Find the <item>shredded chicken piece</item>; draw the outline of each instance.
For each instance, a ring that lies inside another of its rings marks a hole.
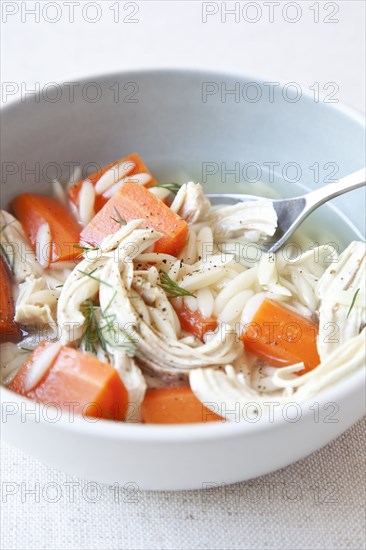
[[[0,234],[2,249],[9,261],[10,267],[17,282],[21,283],[25,281],[27,277],[33,276],[38,276],[42,275],[43,271],[36,259],[35,255],[29,243],[21,225],[13,216],[2,209],[0,213]]]
[[[359,241],[353,241],[340,256],[338,262],[328,267],[318,283],[316,290],[317,296],[320,300],[319,315],[319,326],[318,351],[322,360],[340,345],[358,334],[366,322],[365,292],[366,282],[366,244]]]
[[[0,381],[6,385],[10,384],[10,383],[29,356],[31,352],[26,349],[23,349],[15,344],[13,343],[8,342],[0,344]]]
[[[57,314],[58,321],[61,331],[63,344],[75,341],[81,338],[85,321],[85,317],[81,311],[81,306],[85,301],[94,297],[98,292],[100,287],[109,287],[113,290],[113,284],[105,273],[102,277],[103,268],[109,260],[111,265],[118,266],[124,260],[132,260],[162,236],[161,234],[151,229],[135,229],[140,223],[140,219],[130,222],[110,238],[106,238],[103,242],[100,250],[87,252],[87,258],[77,265],[64,283],[58,303]]]
[[[243,372],[239,372],[233,365],[226,365],[224,369],[202,368],[192,370],[189,375],[190,387],[199,400],[215,412],[227,420],[244,421],[249,418],[263,418],[268,420],[272,404],[283,405],[304,400],[312,397],[321,391],[346,378],[353,372],[363,366],[365,357],[365,331],[342,344],[313,370],[302,375],[295,375],[304,368],[302,363],[279,369],[274,369],[271,382],[271,390],[276,387],[278,391],[261,392],[251,386],[247,376]],[[266,410],[266,414],[262,413]]]
[[[277,227],[277,215],[271,200],[257,200],[253,201],[241,202],[237,204],[210,211],[206,219],[213,231],[216,242],[221,242],[227,239],[236,237],[251,238],[251,240],[259,240],[274,235]],[[254,239],[255,234],[257,234],[257,239]]]
[[[101,249],[102,253],[110,252],[118,248],[126,250],[126,255],[122,257],[126,257],[131,251],[128,250],[129,246],[136,247],[136,233],[133,232],[136,230],[143,224],[144,220],[137,219],[131,221],[114,233],[105,237],[101,244]]]
[[[109,360],[117,370],[128,392],[129,398],[129,409],[127,415],[127,421],[134,422],[139,419],[140,407],[144,397],[147,385],[141,371],[129,353],[129,345],[135,345],[134,339],[131,335],[138,322],[138,316],[131,305],[126,286],[126,282],[128,275],[128,268],[124,269],[125,263],[117,263],[111,258],[104,267],[101,273],[101,280],[109,280],[109,285],[100,284],[99,297],[101,310],[108,322],[113,321],[113,338],[108,338],[106,346]]]
[[[140,333],[141,337],[138,346],[137,356],[144,368],[149,374],[157,375],[163,380],[168,383],[175,383],[184,378],[192,368],[203,368],[214,365],[222,365],[237,358],[241,350],[235,344],[236,340],[236,336],[233,331],[227,332],[224,341],[219,335],[208,342],[196,347],[189,345],[182,340],[176,340],[165,338],[147,325],[141,322]]]
[[[174,199],[170,208],[189,223],[194,223],[199,221],[205,217],[211,206],[209,199],[205,195],[201,184],[192,182],[187,183],[182,185]]]
[[[205,343],[190,345],[182,339],[173,338],[145,322],[144,318],[140,319],[136,328],[137,340],[137,349],[136,356],[149,373],[158,374],[172,381],[179,379],[180,375],[188,373],[192,368],[221,365],[234,360],[242,351],[242,346],[237,340],[236,333],[229,324],[222,324],[219,331],[207,338]],[[138,307],[138,302],[143,300],[137,296],[133,303],[134,307]]]
[[[71,343],[81,338],[85,321],[85,317],[81,311],[81,307],[83,303],[92,298],[97,294],[100,284],[99,280],[100,276],[100,271],[106,259],[103,258],[92,262],[86,259],[76,266],[65,282],[62,288],[57,307],[57,318],[61,333],[61,340],[64,345]]]
[[[49,288],[47,283],[43,277],[35,278],[32,275],[19,285],[19,292],[15,307],[15,315],[14,320],[18,323],[28,328],[45,325],[55,325],[57,301],[58,292]]]
[[[352,372],[364,366],[365,359],[366,337],[366,331],[365,329],[360,333],[344,342],[340,345],[321,362],[318,367],[300,376],[295,376],[292,374],[300,369],[295,366],[284,367],[280,369],[276,369],[273,379],[273,383],[280,389],[284,391],[296,391],[295,395],[299,400],[311,397],[315,395],[334,384],[348,377]],[[302,363],[298,366],[302,369]]]
[[[125,421],[131,423],[140,421],[141,404],[143,402],[147,386],[145,379],[140,369],[136,364],[133,358],[128,356],[125,352],[114,349],[115,350],[111,350],[109,359],[118,372],[128,392],[128,397],[129,403]]]
[[[100,285],[99,296],[102,310],[108,306],[108,313],[114,316],[119,328],[125,333],[133,331],[133,336],[136,346],[136,356],[140,364],[151,374],[161,374],[169,379],[175,380],[194,367],[224,364],[235,359],[242,352],[242,346],[237,340],[236,334],[229,325],[222,325],[221,330],[207,339],[206,343],[199,345],[191,346],[177,338],[174,313],[172,318],[171,306],[163,312],[168,301],[165,296],[165,307],[161,288],[155,287],[154,301],[151,301],[151,293],[155,286],[148,282],[149,289],[149,303],[145,304],[143,286],[139,286],[139,292],[133,288],[128,292],[123,274],[123,265],[110,261],[103,270],[104,275],[112,285]],[[158,299],[161,303],[156,308]]]
[[[86,300],[99,296],[100,307],[99,324],[104,336],[105,349],[97,351],[99,358],[112,364],[117,370],[129,394],[129,409],[127,413],[127,421],[134,422],[138,420],[140,408],[146,389],[146,382],[139,368],[130,354],[134,343],[130,334],[137,324],[138,316],[131,305],[128,291],[131,287],[134,277],[132,260],[162,236],[159,232],[149,228],[137,229],[142,220],[134,220],[103,241],[100,251],[87,251],[83,261],[77,265],[64,284],[58,303],[58,321],[61,328],[63,344],[74,342],[82,338],[85,322],[85,317],[81,310]]]

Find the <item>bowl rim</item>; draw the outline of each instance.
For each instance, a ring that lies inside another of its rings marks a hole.
[[[39,424],[52,424],[62,431],[70,431],[75,435],[98,437],[107,440],[114,440],[142,442],[153,441],[157,443],[183,443],[189,441],[213,441],[217,439],[228,439],[239,436],[250,436],[276,429],[280,429],[289,424],[296,424],[287,420],[282,414],[280,407],[274,411],[273,422],[213,422],[189,424],[156,424],[128,423],[103,419],[92,419],[76,414],[70,422],[66,412],[59,410],[58,422],[48,421],[39,414]],[[299,402],[289,400],[289,403],[295,403],[301,409],[301,416],[296,423],[305,421],[314,415],[314,405],[318,406],[320,411],[329,404],[337,404],[353,394],[356,388],[365,387],[366,381],[366,373],[363,368],[355,371],[345,379],[311,397]],[[1,385],[2,400],[2,417],[4,406],[9,403],[17,406],[17,411],[13,416],[20,417],[27,412],[31,414],[36,410],[41,410],[43,406],[48,408],[51,404],[37,403],[21,395],[15,393]],[[29,405],[30,409],[23,409]],[[9,395],[9,400],[5,399]]]
[[[215,75],[218,77],[228,77],[248,80],[249,82],[274,83],[278,83],[281,87],[285,84],[284,79],[275,80],[269,76],[259,73],[249,73],[233,70],[229,70],[222,69],[218,70],[205,68],[173,67],[169,67],[145,68],[141,67],[136,69],[129,69],[118,71],[104,72],[89,76],[84,76],[76,81],[80,84],[94,82],[99,80],[119,78],[124,75],[144,75],[148,76],[161,74],[162,76],[179,74],[181,76],[186,76]],[[366,129],[366,114],[342,102],[332,103],[319,102],[323,108],[338,111],[362,126]],[[16,98],[7,105],[0,105],[0,111],[5,112],[17,107],[21,102],[21,98]],[[304,98],[313,102],[311,93],[301,88],[302,94],[301,99]],[[52,81],[53,84],[63,87],[67,80],[63,82]]]
[[[86,420],[81,416],[75,415],[71,423],[62,411],[60,421],[53,423],[59,430],[68,431],[77,434],[111,440],[127,440],[139,442],[180,443],[191,441],[213,441],[219,439],[226,439],[239,436],[249,436],[275,429],[279,429],[289,422],[276,410],[273,422],[260,423],[246,422],[214,422],[191,424],[149,424],[117,422],[103,419]],[[270,82],[276,82],[283,86],[284,80],[274,80],[263,75],[230,70],[217,70],[211,69],[166,67],[153,69],[147,68],[108,72],[90,76],[86,76],[78,80],[80,84],[118,78],[129,75],[144,76],[194,76],[210,76],[218,78],[235,78],[259,83]],[[336,403],[353,394],[360,385],[364,386],[366,381],[366,374],[363,368],[351,373],[347,378],[320,392],[314,396],[298,403],[301,408],[301,421],[315,413],[309,407],[315,404],[324,405],[328,403]],[[342,103],[332,104],[321,102],[322,108],[341,114],[350,119],[362,128],[366,129],[366,115]],[[13,392],[1,385],[0,391],[3,395],[2,400],[2,410],[5,403],[12,403],[20,407],[24,404],[28,404],[34,408],[45,406]],[[21,97],[7,104],[0,107],[0,112],[9,114],[21,104]],[[302,99],[313,102],[311,94],[306,90],[302,90]],[[42,417],[40,423],[50,423]],[[339,210],[338,214],[349,218]],[[62,87],[65,83],[54,82]],[[13,415],[19,417],[19,410]]]

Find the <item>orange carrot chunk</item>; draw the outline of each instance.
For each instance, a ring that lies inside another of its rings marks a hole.
[[[95,187],[97,183],[106,172],[111,169],[115,169],[115,173],[113,177],[113,184],[117,184],[120,176],[123,177],[132,177],[138,174],[148,174],[151,176],[149,181],[143,185],[150,187],[156,184],[156,180],[137,153],[134,152],[122,158],[107,165],[101,169],[88,176],[88,178]],[[75,206],[79,207],[79,195],[82,184],[84,180],[81,180],[68,189],[68,194],[70,199]],[[108,202],[109,198],[104,196],[102,192],[97,192],[94,207],[96,213]]]
[[[145,187],[135,182],[126,182],[120,189],[94,217],[82,231],[80,237],[81,242],[96,246],[100,245],[103,239],[108,235],[116,232],[121,226],[118,221],[119,217],[126,222],[136,219],[143,219],[148,227],[160,232],[165,235],[155,243],[154,252],[170,254],[176,256],[184,246],[188,231],[188,224]]]
[[[171,387],[160,389],[148,389],[141,407],[141,419],[143,423],[158,424],[166,424],[195,423],[211,421],[223,421],[222,418],[204,406],[198,399],[189,387]]]
[[[25,193],[18,196],[11,202],[11,207],[15,215],[22,225],[25,232],[34,249],[45,258],[49,258],[51,263],[59,261],[69,261],[80,254],[80,250],[74,248],[79,242],[80,226],[70,213],[56,201],[51,198],[43,196]],[[51,236],[51,249],[50,254],[47,247],[43,250],[36,250],[37,242],[37,235],[40,228],[43,224],[48,224]]]
[[[46,371],[34,387],[27,389],[27,383],[31,369],[36,368],[37,362],[46,347],[53,344],[43,341],[30,356],[28,360],[22,367],[8,387],[12,390],[31,399],[41,403],[54,403],[63,409],[71,409],[77,414],[94,417],[118,420],[124,420],[126,414],[128,402],[128,393],[116,370],[108,364],[99,361],[96,357],[82,353],[77,350],[63,346]]]
[[[0,258],[0,275],[1,283],[0,302],[0,341],[2,342],[19,340],[20,332],[17,325],[14,321],[14,305],[13,300],[10,274],[3,258]]]
[[[202,340],[206,332],[211,331],[215,331],[217,327],[217,322],[216,318],[212,317],[205,317],[198,311],[193,312],[185,305],[181,307],[174,306],[176,312],[182,329],[190,333],[195,335]]]
[[[309,371],[319,365],[320,361],[317,349],[316,341],[318,333],[318,325],[284,306],[272,300],[265,299],[254,316],[251,323],[247,326],[241,338],[246,349],[276,367],[280,367],[300,362],[304,363],[305,368],[301,373]]]

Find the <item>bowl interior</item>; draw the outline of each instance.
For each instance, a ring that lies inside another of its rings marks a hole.
[[[263,95],[256,101],[248,101],[244,90],[253,85],[254,79],[223,74],[183,71],[140,71],[99,77],[79,82],[71,95],[69,85],[55,88],[59,99],[50,101],[44,94],[39,97],[30,96],[4,110],[2,124],[6,139],[2,140],[1,153],[3,166],[1,191],[4,208],[12,197],[21,192],[48,192],[53,177],[69,179],[73,165],[80,164],[85,174],[136,150],[160,181],[200,181],[210,191],[243,192],[269,196],[294,196],[361,168],[364,164],[365,138],[364,127],[358,119],[344,110],[332,107],[304,95],[297,102],[285,100],[280,86],[274,88],[274,98],[269,97],[263,82],[255,81]],[[322,207],[307,220],[307,233],[320,243],[334,242],[341,247],[354,238],[363,237],[365,213],[365,190],[357,190]],[[239,89],[240,97],[234,95],[226,92]]]
[[[73,163],[80,163],[85,174],[134,150],[138,151],[147,164],[161,181],[184,181],[191,179],[202,182],[207,189],[273,195],[295,195],[361,168],[365,161],[365,132],[361,123],[344,111],[304,95],[297,102],[293,93],[288,100],[282,86],[275,86],[271,97],[268,85],[257,79],[213,73],[182,71],[140,71],[113,75],[85,80],[72,87],[68,85],[44,88],[38,97],[27,95],[23,100],[4,110],[2,125],[6,139],[2,140],[2,190],[5,203],[20,191],[46,192],[53,177],[69,177]],[[332,203],[348,216],[356,228],[363,232],[364,206],[364,190],[343,196]],[[326,205],[316,215],[320,221],[329,209]]]

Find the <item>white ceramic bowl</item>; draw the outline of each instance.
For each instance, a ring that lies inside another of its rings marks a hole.
[[[234,75],[173,70],[130,72],[88,79],[73,87],[73,98],[70,85],[56,89],[44,88],[40,98],[29,96],[3,111],[2,186],[4,207],[11,197],[23,191],[44,192],[53,176],[62,168],[65,176],[70,162],[106,164],[133,150],[137,151],[161,181],[206,180],[205,187],[210,190],[267,192],[269,187],[290,195],[321,185],[326,174],[330,175],[336,167],[338,177],[362,167],[365,163],[364,127],[358,118],[346,110],[327,105],[303,94],[297,102],[285,100],[282,86],[274,87],[274,97],[269,96],[269,86],[257,79]],[[2,432],[5,439],[48,464],[87,479],[108,483],[136,483],[140,489],[166,490],[199,488],[208,483],[221,484],[252,478],[287,465],[311,453],[342,433],[363,415],[365,407],[365,380],[363,371],[356,374],[301,406],[301,410],[276,408],[273,419],[263,417],[257,422],[169,426],[131,425],[69,416],[33,403],[2,388]],[[357,191],[334,202],[335,206],[323,206],[308,222],[309,231],[317,222],[329,226],[346,242],[361,234],[365,220],[363,191]],[[255,183],[236,182],[233,175],[224,177],[224,170],[236,167],[254,179],[258,168],[268,187]],[[270,162],[276,163],[274,182],[267,171]],[[280,184],[281,174],[285,174],[293,183]],[[235,88],[239,96],[224,93]],[[252,100],[260,91],[263,97]]]

